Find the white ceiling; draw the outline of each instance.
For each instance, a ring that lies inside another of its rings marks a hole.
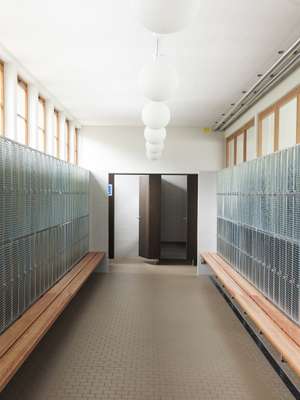
[[[119,0],[0,0],[0,41],[81,123],[111,125],[140,125],[140,112],[145,101],[139,91],[138,74],[143,65],[152,59],[154,48],[154,37],[134,20],[129,1]],[[255,82],[257,73],[263,72],[279,58],[278,50],[287,49],[300,35],[300,0],[201,0],[201,13],[186,30],[163,38],[161,50],[177,68],[180,79],[180,86],[173,100],[169,102],[172,114],[172,126],[211,126],[241,95],[241,91],[246,90]]]

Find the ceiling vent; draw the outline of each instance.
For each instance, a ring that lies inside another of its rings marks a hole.
[[[237,102],[234,105],[213,127],[213,131],[223,131],[227,128],[234,122],[269,91],[300,65],[300,39],[298,39],[282,56],[265,74],[258,76],[261,76],[258,82],[254,84],[250,90],[246,92],[242,98]]]

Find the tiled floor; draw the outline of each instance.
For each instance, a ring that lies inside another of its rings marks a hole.
[[[132,262],[113,265],[110,273],[93,275],[5,390],[0,396],[1,400],[126,400],[278,400],[293,399],[219,293],[206,276],[196,277],[194,266],[158,266]]]

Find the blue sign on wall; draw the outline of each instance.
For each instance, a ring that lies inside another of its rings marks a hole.
[[[108,184],[107,189],[107,193],[110,198],[113,194],[113,185],[112,184]]]

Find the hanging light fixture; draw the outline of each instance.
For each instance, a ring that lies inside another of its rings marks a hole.
[[[159,144],[163,142],[165,140],[166,136],[166,130],[165,128],[157,129],[151,129],[147,127],[146,126],[144,133],[144,135],[146,142],[153,144]]]
[[[164,144],[163,142],[154,144],[152,143],[146,142],[146,151],[150,153],[162,153],[162,152],[164,148]]]
[[[179,31],[186,27],[198,13],[200,0],[134,0],[133,3],[134,10],[137,17],[143,26],[150,31],[159,34],[168,34]]]
[[[152,129],[156,129],[165,128],[168,124],[170,121],[170,111],[168,107],[168,106],[161,102],[150,102],[144,106],[142,113],[142,119],[145,125],[146,126]]]
[[[150,100],[158,102],[169,100],[171,98],[178,86],[178,79],[176,69],[170,64],[162,57],[157,57],[154,61],[144,67],[140,73],[139,82],[141,90],[144,96]]]
[[[146,151],[148,152],[146,152],[146,157],[150,160],[152,161],[157,160],[158,160],[162,157],[162,153],[160,152],[155,153],[151,152]]]
[[[150,100],[150,103],[146,104],[142,112],[142,119],[146,127],[144,132],[144,136],[146,140],[146,154],[148,159],[152,160],[156,160],[161,157],[164,146],[164,141],[166,137],[166,132],[165,128],[168,124],[170,120],[170,111],[167,105],[163,103],[171,98],[178,86],[178,76],[175,68],[166,61],[159,53],[159,47],[160,35],[172,33],[182,29],[186,26],[197,13],[200,0],[134,0],[134,5],[138,18],[145,27],[156,35],[156,48],[153,62],[145,66],[142,70],[139,77],[139,84],[144,97]]]

